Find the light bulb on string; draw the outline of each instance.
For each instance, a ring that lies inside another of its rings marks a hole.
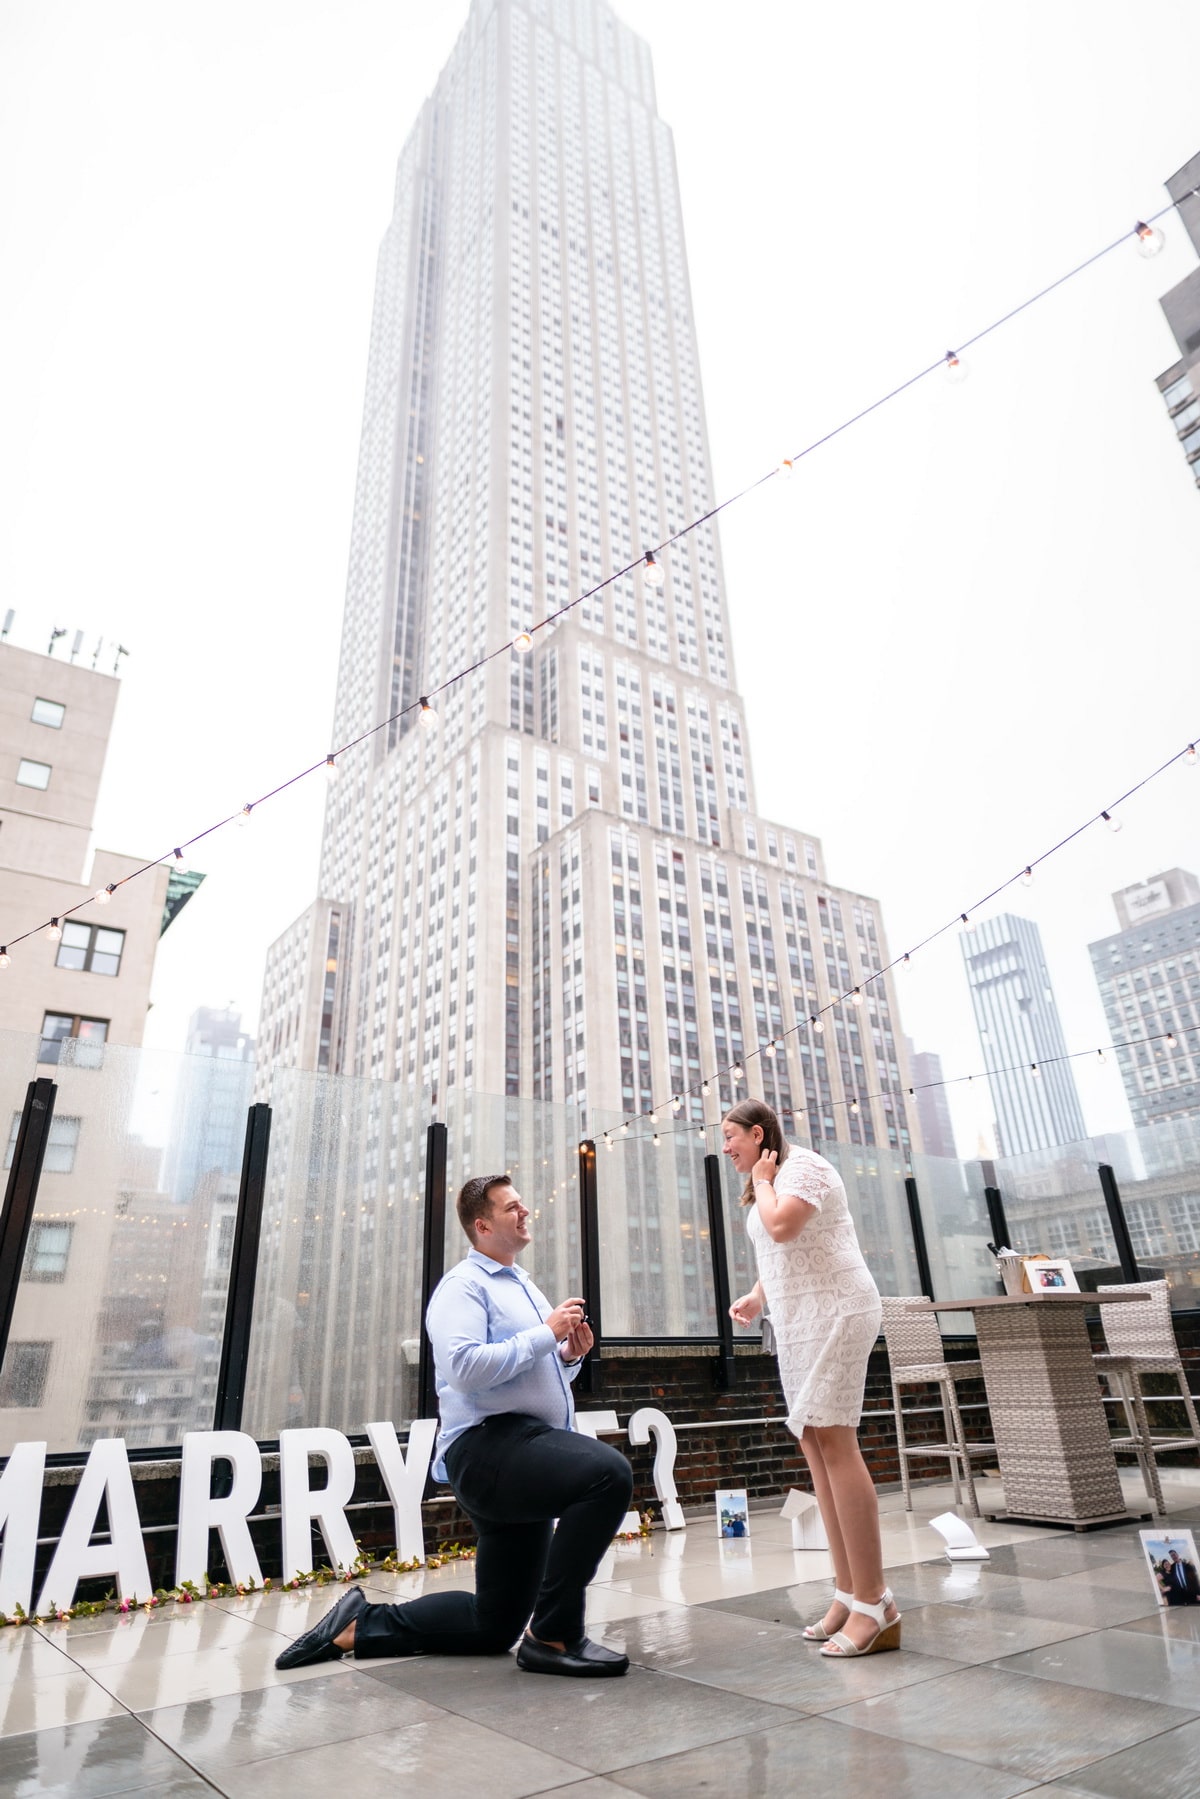
[[[532,648],[533,641],[531,633],[527,630],[521,630],[512,641],[512,648],[517,652],[523,654],[528,653]]]
[[[653,587],[661,587],[664,583],[664,573],[662,567],[656,560],[652,552],[646,551],[644,557],[643,574],[646,584]]]
[[[660,1146],[660,1139],[659,1134],[655,1132],[652,1137],[653,1144],[656,1148]]]
[[[958,352],[953,350],[948,350],[945,354],[943,366],[947,380],[955,384],[959,384],[965,380],[969,373],[968,365]]]
[[[964,931],[971,929],[969,915],[964,911],[960,916],[960,926]]]
[[[765,1056],[773,1059],[776,1055],[776,1040],[772,1039],[765,1047],[762,1053]]]
[[[1134,230],[1137,240],[1136,249],[1143,258],[1150,259],[1158,255],[1164,247],[1165,235],[1159,227],[1139,220],[1135,224]]]
[[[710,1084],[706,1081],[702,1084],[701,1091],[703,1097],[708,1097],[711,1091]]]
[[[1030,1071],[1032,1075],[1036,1077],[1040,1076],[1040,1071],[1036,1062],[1030,1064]]]
[[[110,883],[93,894],[94,902],[100,905],[105,905],[110,903],[112,896],[116,889],[116,883]]]
[[[1097,1049],[1097,1055],[1098,1061],[1102,1064],[1107,1064],[1107,1058],[1104,1050],[1102,1047]]]
[[[698,1140],[703,1144],[705,1141],[705,1132],[703,1126],[697,1128],[696,1136]]]
[[[683,1105],[683,1098],[677,1095],[671,1100],[671,1110],[676,1114],[682,1111]]]
[[[181,874],[188,872],[189,864],[181,848],[177,847],[172,851],[171,860],[174,871]]]
[[[860,1106],[858,1100],[854,1098],[851,1102],[849,1109],[852,1115],[858,1115],[860,1111]]]
[[[823,1034],[825,1027],[822,1019],[818,1015],[813,1015],[810,1020],[813,1032],[817,1035]]]
[[[426,696],[419,696],[420,714],[420,724],[426,730],[431,731],[437,727],[439,717]]]
[[[776,472],[778,477],[782,479],[787,479],[791,477],[794,472],[794,462],[789,458],[783,458],[779,464]]]
[[[605,1133],[604,1140],[606,1150],[610,1152],[613,1150],[614,1145],[608,1133]]]
[[[253,808],[253,803],[247,802],[240,811],[237,820],[238,827],[245,827],[250,821]]]
[[[911,965],[911,956],[910,952],[905,952],[901,959],[901,967],[907,967]]]
[[[45,929],[45,935],[47,939],[53,942],[61,941],[62,934],[61,923],[59,917],[52,917]]]
[[[1198,759],[1197,750],[1195,744],[1191,742],[1188,746],[1183,758],[1186,765],[1194,766]]]
[[[1109,829],[1115,833],[1119,832],[1122,828],[1122,821],[1116,816],[1105,810],[1100,814],[1101,818],[1107,825]]]
[[[1168,1048],[1176,1048],[1177,1040],[1173,1032],[1167,1032],[1165,1039],[1165,1043]]]
[[[330,753],[325,757],[324,770],[327,780],[331,783],[337,778],[338,772],[338,766],[334,754]]]
[[[6,969],[10,966],[11,960],[7,946],[0,946],[0,969]]]
[[[862,1006],[863,1002],[863,997],[860,988],[855,987],[850,996],[850,1003],[857,1008]]]
[[[1032,866],[1027,866],[1022,873],[1020,878],[1021,882],[1024,886],[1030,886],[1034,880]]]
[[[744,1070],[740,1063],[734,1065],[730,1071],[732,1081],[739,1082],[744,1079]]]
[[[623,1123],[620,1128],[620,1133],[622,1137],[628,1137],[629,1133],[629,1127],[627,1123]]]

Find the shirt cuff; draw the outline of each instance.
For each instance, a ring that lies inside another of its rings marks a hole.
[[[556,1352],[558,1345],[558,1340],[548,1325],[544,1324],[530,1329],[530,1343],[537,1357]]]

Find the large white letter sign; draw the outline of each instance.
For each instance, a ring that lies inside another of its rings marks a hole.
[[[152,1589],[125,1442],[121,1439],[100,1439],[92,1447],[38,1601],[39,1614],[70,1608],[80,1579],[116,1574],[120,1597],[138,1601],[152,1597]],[[91,1544],[101,1501],[106,1500],[111,1541]]]
[[[186,1433],[183,1439],[175,1580],[178,1586],[187,1581],[200,1585],[208,1569],[209,1531],[218,1530],[230,1581],[236,1583],[261,1584],[262,1574],[246,1520],[260,1497],[262,1472],[261,1457],[254,1439],[238,1430]],[[211,1469],[215,1459],[229,1460],[233,1471],[232,1489],[227,1497],[211,1497]]]
[[[283,1580],[312,1571],[311,1521],[316,1519],[333,1565],[348,1569],[356,1560],[356,1545],[343,1508],[350,1500],[355,1486],[355,1464],[352,1448],[343,1433],[327,1427],[311,1427],[281,1431],[279,1441]],[[309,1485],[308,1455],[322,1456],[328,1471],[328,1485],[314,1492]]]
[[[673,1472],[678,1440],[674,1428],[664,1413],[656,1408],[640,1408],[630,1419],[627,1429],[630,1444],[645,1445],[653,1434],[656,1446],[653,1468],[653,1477],[657,1496],[662,1504],[664,1525],[667,1530],[686,1529],[686,1521],[679,1502]]]
[[[407,1459],[401,1450],[394,1425],[389,1421],[366,1424],[365,1429],[393,1507],[398,1555],[400,1560],[425,1562],[425,1551],[421,1504],[438,1428],[437,1419],[417,1419],[410,1424]]]
[[[602,1435],[618,1434],[620,1429],[616,1412],[609,1410],[589,1412],[575,1412],[575,1427],[577,1432],[596,1440]],[[627,1512],[618,1530],[618,1535],[636,1535],[640,1532],[641,1520],[639,1513],[635,1509]]]
[[[13,1616],[18,1606],[26,1613],[30,1612],[44,1466],[47,1446],[45,1441],[15,1444],[0,1480],[0,1525],[4,1532],[3,1548],[0,1552],[0,1614]]]

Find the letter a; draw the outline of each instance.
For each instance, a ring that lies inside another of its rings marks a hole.
[[[116,1438],[96,1440],[90,1453],[39,1598],[40,1615],[71,1607],[79,1580],[115,1574],[121,1597],[136,1601],[153,1595],[125,1441]],[[111,1541],[91,1544],[101,1501],[106,1499]]]

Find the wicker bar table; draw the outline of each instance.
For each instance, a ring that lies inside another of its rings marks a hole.
[[[1129,1520],[1085,1320],[1085,1306],[1097,1304],[1094,1294],[1068,1293],[997,1296],[922,1304],[913,1310],[972,1311],[1006,1505],[1003,1516],[1011,1522],[1066,1524],[1078,1530]],[[1136,1303],[1149,1297],[1138,1292],[1119,1296]]]

